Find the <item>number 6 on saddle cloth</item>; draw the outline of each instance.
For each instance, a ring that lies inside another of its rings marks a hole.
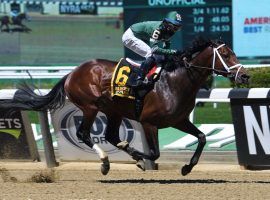
[[[113,74],[113,75],[111,83],[111,95],[112,97],[117,96],[124,97],[132,99],[138,99],[143,100],[144,96],[150,91],[154,88],[154,84],[158,79],[160,75],[161,69],[161,67],[154,66],[151,71],[147,74],[148,82],[145,87],[137,88],[135,89],[130,86],[132,85],[131,81],[136,79],[137,76],[140,69],[139,68],[140,64],[135,62],[128,58],[121,58],[117,65]]]

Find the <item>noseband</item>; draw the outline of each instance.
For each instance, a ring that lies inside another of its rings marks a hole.
[[[224,44],[222,44],[215,48],[213,48],[213,55],[212,68],[209,68],[201,66],[197,66],[189,63],[185,57],[183,60],[186,68],[192,68],[190,67],[196,68],[200,68],[204,69],[211,70],[216,73],[224,74],[229,75],[231,74],[231,70],[238,67],[238,69],[235,76],[233,74],[232,77],[234,76],[236,81],[238,74],[240,70],[243,66],[241,63],[232,66],[228,66],[223,59],[218,50],[222,47],[226,45]],[[225,73],[223,70],[221,70],[215,69],[215,63],[218,57],[223,66],[226,71]]]
[[[237,79],[238,75],[238,74],[240,70],[243,66],[241,63],[240,65],[240,63],[229,67],[225,62],[220,54],[218,50],[222,47],[226,45],[224,44],[222,44],[216,48],[213,48],[213,57],[212,68],[214,72],[215,70],[215,66],[216,58],[217,56],[220,60],[223,66],[226,70],[228,74],[230,74],[232,69],[239,67],[238,68],[238,69],[235,76],[235,80]]]

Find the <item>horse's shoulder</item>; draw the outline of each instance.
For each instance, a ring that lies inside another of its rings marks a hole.
[[[92,68],[94,67],[105,68],[103,69],[107,68],[111,69],[115,67],[118,64],[116,63],[118,62],[109,60],[103,59],[90,59],[92,60],[88,60],[79,65],[79,68]]]
[[[110,67],[115,67],[116,66],[118,62],[116,61],[114,61],[106,59],[95,59],[93,60],[92,61],[92,62],[98,64],[102,66],[112,68]]]

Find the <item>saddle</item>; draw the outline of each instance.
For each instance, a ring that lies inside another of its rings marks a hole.
[[[158,79],[160,75],[161,69],[161,67],[155,66],[152,69],[147,75],[146,78],[147,76],[148,81],[145,87],[141,88],[136,88],[136,89],[132,87],[132,82],[138,75],[140,68],[139,68],[141,64],[134,61],[128,58],[121,58],[117,65],[113,74],[111,85],[111,95],[112,97],[117,96],[124,97],[132,99],[138,98],[139,97],[140,99],[144,97],[147,93],[153,89],[155,83]]]
[[[16,17],[12,16],[10,16],[9,15],[8,20],[10,24],[14,24],[16,20]]]
[[[138,121],[143,108],[143,101],[146,94],[151,91],[154,87],[155,82],[159,79],[161,71],[161,67],[154,66],[151,70],[146,76],[148,80],[147,84],[146,85],[145,83],[143,87],[132,87],[133,83],[131,82],[137,79],[135,78],[137,77],[140,70],[140,64],[128,58],[121,58],[116,67],[112,77],[111,86],[111,95],[113,99],[116,96],[129,98],[134,100],[135,104],[135,116]]]

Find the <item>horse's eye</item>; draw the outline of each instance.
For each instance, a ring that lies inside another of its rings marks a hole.
[[[230,57],[230,55],[229,54],[225,54],[224,57],[224,58],[228,60]]]

